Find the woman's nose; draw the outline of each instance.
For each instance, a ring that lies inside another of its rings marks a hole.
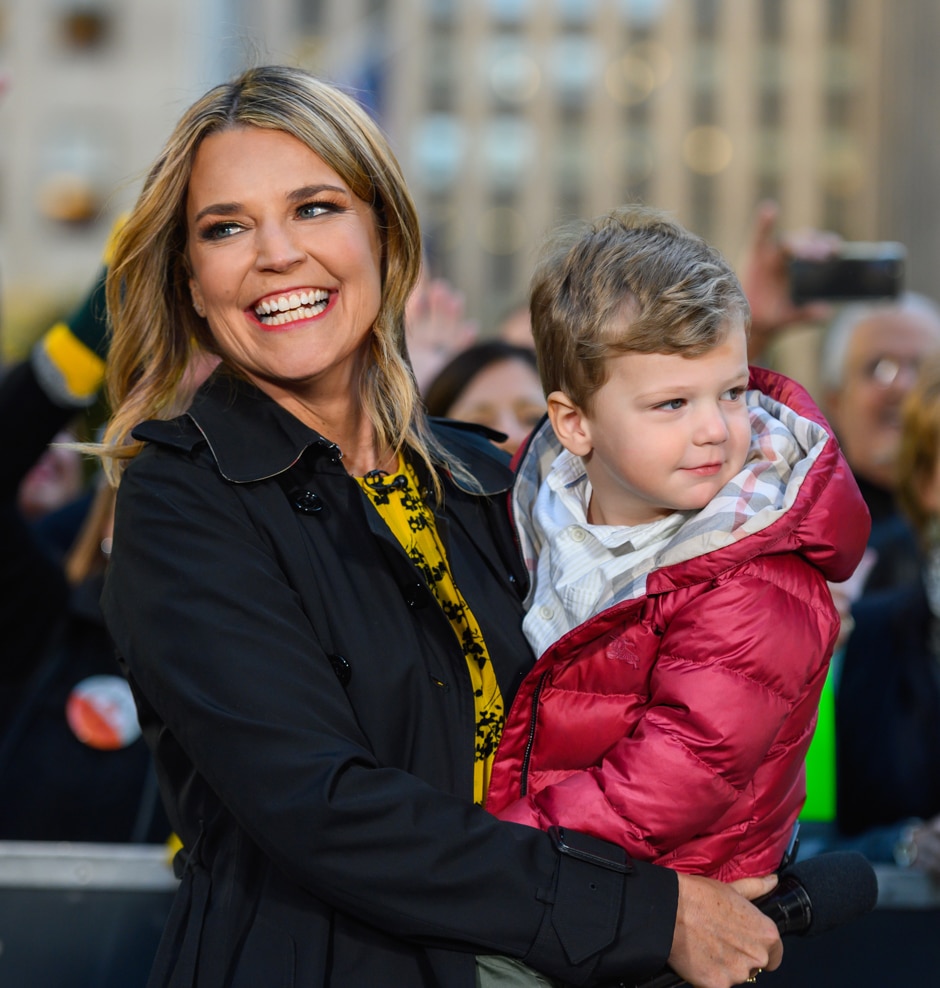
[[[303,259],[305,255],[288,228],[277,223],[261,225],[257,232],[257,265],[265,270],[282,271],[287,270],[299,261]]]

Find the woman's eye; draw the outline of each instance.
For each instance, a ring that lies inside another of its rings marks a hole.
[[[208,241],[219,240],[227,238],[239,232],[242,228],[240,224],[229,221],[224,221],[210,225],[199,232],[200,239]]]
[[[337,204],[330,202],[318,201],[305,204],[299,207],[297,211],[299,217],[304,218],[312,218],[327,213],[338,211],[339,207]]]

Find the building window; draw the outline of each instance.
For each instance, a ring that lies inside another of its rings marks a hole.
[[[776,43],[781,41],[783,37],[783,0],[762,0],[760,7],[760,34],[767,41]]]
[[[456,117],[450,114],[439,113],[428,116],[418,124],[413,140],[412,157],[416,164],[421,182],[433,193],[450,188],[456,181],[465,149],[465,134],[463,126]]]
[[[498,24],[520,26],[532,13],[532,0],[487,0],[487,6],[493,19]]]
[[[67,49],[78,52],[88,52],[97,51],[105,47],[110,40],[113,29],[113,19],[111,13],[102,7],[92,6],[76,6],[62,12],[59,17],[58,32],[62,45]]]
[[[531,123],[525,119],[507,114],[491,118],[487,123],[483,138],[483,150],[488,186],[504,195],[521,187],[530,171],[535,165],[536,136]]]
[[[850,40],[852,23],[851,6],[846,0],[829,0],[827,21],[828,35],[831,42],[846,42]]]
[[[299,25],[302,30],[313,33],[318,31],[322,28],[324,21],[324,0],[303,0],[299,5],[298,14]]]

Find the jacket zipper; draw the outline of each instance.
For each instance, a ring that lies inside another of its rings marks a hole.
[[[533,692],[529,730],[522,763],[520,795],[523,796],[527,795],[528,781],[528,773],[531,754],[534,743],[534,738],[540,695],[547,674],[546,670],[541,675]]]

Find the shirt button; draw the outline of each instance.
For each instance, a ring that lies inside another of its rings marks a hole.
[[[570,537],[575,542],[583,542],[586,537],[586,533],[583,528],[575,527],[570,529]]]
[[[547,605],[542,605],[539,609],[539,614],[541,618],[545,620],[549,620],[552,618],[554,613],[553,608]]]

